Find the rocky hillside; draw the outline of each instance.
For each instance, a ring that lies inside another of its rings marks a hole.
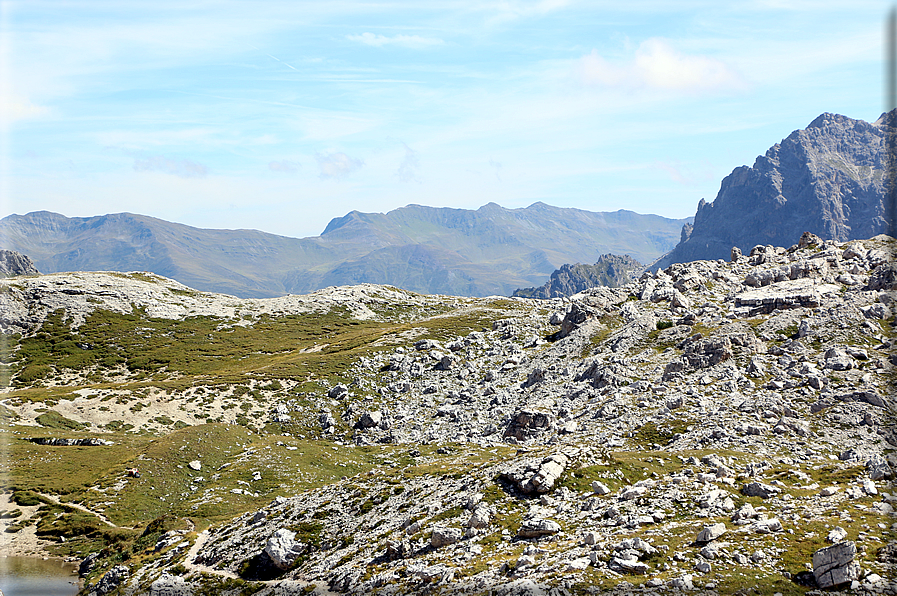
[[[644,266],[627,255],[622,256],[609,254],[601,256],[594,265],[585,265],[580,263],[563,265],[551,275],[549,280],[542,287],[519,289],[513,293],[513,297],[539,298],[544,299],[571,296],[589,288],[602,286],[611,287],[619,287],[629,282],[631,274]]]
[[[4,250],[0,250],[0,276],[5,277],[10,277],[24,275],[38,275],[39,272],[30,258],[14,251]]]
[[[0,246],[28,254],[43,272],[86,271],[146,271],[174,279],[198,290],[259,298],[307,292],[331,286],[371,283],[386,284],[417,292],[474,296],[509,295],[515,288],[539,283],[564,262],[591,262],[605,252],[627,253],[646,262],[673,248],[684,221],[623,211],[603,213],[557,208],[539,202],[523,209],[505,209],[491,202],[477,210],[434,208],[412,205],[383,214],[353,212],[331,221],[320,237],[296,239],[250,230],[206,230],[127,213],[72,219],[49,211],[7,216],[0,221]]]
[[[672,263],[704,259],[728,258],[730,249],[735,245],[745,252],[757,245],[786,246],[806,230],[825,238],[841,241],[866,238],[889,231],[885,207],[886,135],[893,134],[897,113],[896,109],[871,123],[825,112],[802,130],[797,130],[757,159],[752,167],[740,166],[723,180],[718,195],[712,203],[700,202],[692,225],[685,226],[680,243],[667,255],[660,259],[656,266],[665,267]]]
[[[567,300],[491,299],[417,295],[379,286],[333,288],[308,296],[248,301],[197,292],[158,276],[81,273],[0,280],[11,385],[2,395],[2,424],[12,467],[6,537],[32,532],[56,552],[84,559],[85,594],[433,594],[575,594],[692,591],[729,595],[752,585],[755,594],[801,594],[821,586],[870,595],[897,591],[894,478],[897,444],[894,422],[895,240],[884,236],[852,242],[824,241],[807,233],[789,248],[761,246],[730,259],[675,264],[618,288],[593,288]]]

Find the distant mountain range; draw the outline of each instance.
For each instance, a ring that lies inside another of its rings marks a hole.
[[[886,209],[886,189],[887,171],[886,136],[895,134],[897,114],[896,109],[881,116],[876,122],[870,123],[831,113],[823,113],[802,130],[797,130],[756,159],[753,167],[741,166],[723,180],[718,195],[712,203],[700,201],[693,223],[683,227],[681,243],[651,266],[664,268],[672,263],[706,259],[729,258],[733,246],[745,252],[758,245],[788,246],[806,230],[823,238],[841,241],[871,237],[889,230],[890,209]]]
[[[604,253],[625,254],[646,263],[670,250],[679,238],[681,227],[692,219],[671,219],[628,211],[596,212],[537,204],[514,210],[490,203],[476,210],[425,207],[413,204],[384,214],[353,212],[331,221],[320,236],[298,239],[251,230],[205,230],[137,214],[123,213],[73,219],[46,210],[0,219],[0,248],[18,251],[30,257],[41,272],[82,271],[151,271],[198,289],[248,297],[266,297],[307,292],[330,286],[368,282],[387,284],[418,292],[476,296],[509,295],[517,288],[541,284],[560,264],[572,262],[596,262]]]
[[[151,271],[198,289],[248,297],[268,297],[364,282],[387,284],[418,292],[476,296],[511,294],[516,289],[549,294],[582,289],[583,283],[610,283],[585,265],[559,267],[571,263],[594,263],[607,253],[626,255],[655,269],[676,262],[728,258],[734,245],[746,252],[758,244],[789,245],[806,230],[826,239],[846,240],[871,237],[888,231],[886,135],[897,133],[897,109],[870,123],[831,113],[820,114],[806,129],[798,130],[757,158],[752,167],[740,166],[724,179],[714,202],[700,201],[695,217],[677,220],[625,211],[599,212],[553,207],[540,202],[522,209],[506,209],[492,202],[476,210],[407,206],[384,214],[353,211],[330,222],[320,236],[298,239],[249,230],[207,230],[128,213],[74,219],[44,211],[0,219],[0,247],[28,255],[43,273],[80,270]],[[553,280],[538,288],[557,269]]]

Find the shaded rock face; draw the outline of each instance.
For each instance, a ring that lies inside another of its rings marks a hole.
[[[130,577],[130,569],[123,565],[116,565],[109,570],[91,590],[90,593],[93,596],[102,596],[115,590]]]
[[[693,260],[730,258],[733,246],[745,252],[757,245],[787,246],[804,232],[809,231],[823,238],[841,241],[870,237],[887,232],[884,185],[886,166],[885,137],[897,120],[897,111],[892,111],[873,123],[829,113],[820,114],[806,129],[796,131],[755,160],[753,167],[741,166],[723,180],[719,193],[712,203],[700,200],[692,229],[671,252],[660,259],[652,268]]]
[[[37,437],[26,439],[32,442],[41,445],[64,446],[104,446],[114,444],[110,441],[97,438],[84,438],[80,439],[66,438],[50,438]]]
[[[5,277],[10,277],[24,275],[38,275],[39,271],[29,257],[18,252],[10,250],[0,250],[0,276]]]
[[[548,282],[539,287],[519,289],[513,293],[513,297],[523,297],[547,299],[574,295],[586,289],[599,286],[614,287],[621,287],[630,281],[630,273],[642,267],[640,263],[628,255],[604,254],[594,265],[576,264],[565,264],[553,272]]]
[[[551,429],[553,425],[550,414],[544,412],[526,411],[522,411],[515,415],[504,434],[504,438],[513,437],[520,441],[524,441]]]

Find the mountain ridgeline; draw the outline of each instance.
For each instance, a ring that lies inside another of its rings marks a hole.
[[[520,297],[547,299],[567,296],[571,296],[589,288],[601,286],[612,287],[621,287],[631,281],[630,274],[644,266],[627,255],[617,255],[607,254],[601,256],[594,265],[580,264],[565,264],[559,269],[553,272],[549,280],[543,286],[519,289],[514,292],[513,297]]]
[[[797,130],[757,159],[752,167],[740,166],[724,179],[714,202],[700,201],[695,217],[678,220],[626,211],[594,212],[535,203],[526,208],[506,209],[492,202],[476,210],[407,206],[384,214],[353,211],[330,222],[320,236],[297,239],[251,230],[207,230],[128,213],[78,218],[42,211],[0,219],[0,247],[28,255],[44,273],[72,271],[150,271],[200,290],[257,298],[304,293],[327,287],[363,283],[386,284],[417,292],[468,296],[509,295],[518,287],[518,295],[548,296],[585,289],[589,284],[614,285],[622,282],[617,266],[601,260],[605,254],[626,255],[655,269],[693,260],[729,258],[733,246],[747,253],[756,245],[784,245],[806,232],[837,241],[871,237],[888,231],[886,136],[897,130],[897,109],[870,123],[830,113],[821,114],[805,129]],[[597,265],[567,265],[557,270],[563,263],[593,263]]]
[[[897,109],[881,116],[876,122],[871,123],[825,112],[811,122],[806,129],[796,130],[757,159],[752,167],[740,166],[724,179],[716,199],[711,203],[700,200],[693,224],[683,226],[681,242],[670,252],[652,265],[652,269],[664,268],[673,263],[705,259],[729,258],[733,246],[747,253],[756,245],[785,245],[807,230],[822,238],[840,241],[871,237],[889,231],[888,219],[894,217],[886,210],[886,135],[893,135],[897,126]]]
[[[647,263],[673,248],[679,237],[679,230],[689,219],[679,220],[621,210],[607,213],[553,207],[540,202],[521,209],[506,209],[492,202],[476,210],[439,208],[411,205],[382,214],[354,212],[332,220],[320,236],[297,239],[250,230],[205,230],[129,212],[77,219],[46,211],[5,217],[0,222],[0,247],[29,255],[41,272],[90,271],[150,271],[200,290],[256,298],[308,292],[327,287],[363,283],[386,284],[417,292],[471,296],[508,295],[518,288],[540,284],[562,263],[595,261],[604,253],[627,254]]]

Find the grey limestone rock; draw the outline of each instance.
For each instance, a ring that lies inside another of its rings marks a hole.
[[[632,272],[638,270],[642,265],[627,255],[622,256],[610,254],[600,255],[598,260],[594,265],[574,264],[565,264],[551,274],[549,281],[542,286],[515,290],[512,296],[546,299],[567,296],[571,296],[589,288],[600,286],[617,287],[624,285],[630,281],[629,276]]]
[[[776,487],[760,482],[752,482],[745,485],[740,491],[746,496],[753,496],[768,499],[776,495],[781,491]]]
[[[191,585],[182,577],[163,572],[163,574],[153,582],[150,586],[149,596],[191,596],[194,592]]]
[[[856,547],[855,542],[840,542],[828,547],[817,550],[812,556],[813,574],[819,587],[826,588],[843,585],[859,578],[860,572],[860,567],[854,560],[856,553]]]
[[[466,526],[470,528],[481,529],[487,527],[491,520],[491,513],[488,507],[483,504],[481,504],[474,508]]]
[[[438,527],[433,529],[431,536],[431,546],[434,548],[439,548],[459,542],[463,536],[463,532],[457,528],[452,528]]]
[[[606,495],[611,492],[610,488],[603,483],[596,480],[591,483],[592,492],[599,495]]]
[[[767,519],[762,519],[755,522],[750,528],[756,533],[763,534],[768,534],[782,531],[783,527],[780,521],[776,518],[771,518]]]
[[[442,564],[432,565],[420,564],[408,565],[407,572],[414,578],[424,582],[450,583],[454,576],[454,571],[452,568]]]
[[[18,252],[9,250],[0,250],[0,277],[11,277],[25,275],[39,275],[39,271],[29,257]]]
[[[842,349],[834,347],[828,350],[825,354],[825,368],[838,371],[845,371],[853,368],[853,362],[849,355]]]
[[[560,531],[560,527],[558,523],[554,521],[545,519],[538,518],[524,521],[518,531],[517,535],[521,538],[537,538],[556,534]]]
[[[608,568],[619,573],[635,574],[640,575],[644,575],[648,573],[650,569],[648,565],[638,560],[637,557],[630,555],[629,556],[622,555],[612,557],[608,564]]]
[[[295,540],[296,533],[285,528],[281,528],[274,532],[267,541],[263,551],[270,559],[273,564],[280,569],[284,570],[289,568],[304,551],[305,545]]]
[[[519,490],[527,494],[543,494],[548,492],[554,487],[554,483],[561,475],[569,462],[569,457],[563,453],[557,453],[540,460],[530,460],[521,462],[502,472],[502,477],[514,483]]]
[[[116,565],[106,572],[95,586],[91,589],[90,593],[98,596],[102,596],[115,590],[121,586],[130,576],[130,570],[127,566],[121,565]]]
[[[505,437],[513,437],[519,441],[525,441],[533,438],[553,428],[553,420],[551,414],[546,412],[524,410],[514,415],[504,434]]]
[[[709,542],[723,535],[726,531],[726,527],[724,523],[717,523],[717,524],[706,526],[699,532],[696,538],[696,542],[703,543]]]
[[[735,306],[743,311],[749,316],[760,314],[768,314],[778,310],[792,309],[802,307],[818,307],[825,295],[834,293],[840,290],[839,286],[832,284],[819,284],[814,278],[805,278],[777,282],[764,287],[739,293],[735,297]]]
[[[846,540],[848,534],[846,530],[840,527],[835,527],[827,534],[826,540],[831,543],[835,544]]]
[[[347,386],[342,384],[337,384],[328,391],[328,397],[331,399],[344,399],[348,395],[349,391]]]
[[[383,414],[378,410],[373,411],[365,411],[355,425],[355,428],[360,429],[369,429],[378,427],[383,420]]]

